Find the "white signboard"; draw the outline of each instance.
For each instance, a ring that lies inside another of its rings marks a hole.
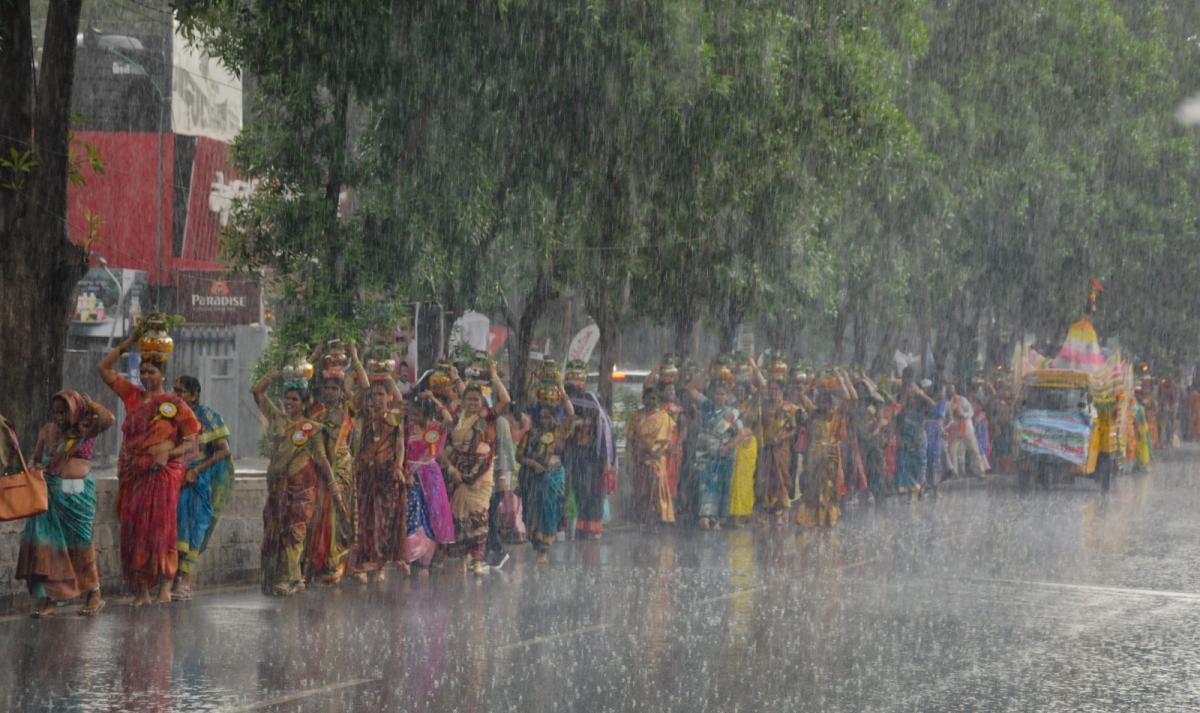
[[[230,143],[242,129],[242,87],[240,78],[230,72],[215,59],[188,45],[176,27],[172,49],[172,71],[171,94],[172,127],[176,134],[207,137]]]
[[[575,361],[589,361],[598,343],[600,332],[598,325],[592,324],[579,331],[571,341],[568,350],[568,360]]]

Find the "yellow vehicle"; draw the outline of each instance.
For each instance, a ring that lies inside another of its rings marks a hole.
[[[1087,372],[1064,369],[1040,368],[1026,372],[1021,381],[1015,425],[1019,451],[1017,466],[1020,487],[1027,488],[1034,480],[1045,487],[1055,479],[1073,479],[1078,476],[1092,477],[1106,493],[1125,458],[1126,429],[1122,427],[1131,412],[1127,401],[1130,391],[1121,383]]]

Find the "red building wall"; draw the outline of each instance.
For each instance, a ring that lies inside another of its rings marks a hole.
[[[102,221],[95,249],[111,266],[149,272],[151,284],[160,284],[156,262],[157,229],[155,204],[158,194],[158,133],[76,132],[76,138],[96,145],[105,161],[105,175],[99,177],[84,169],[85,185],[68,187],[68,219],[71,238],[79,243],[86,235],[85,209],[99,215]],[[165,274],[170,275],[172,262],[170,253],[173,198],[172,168],[174,160],[174,135],[163,135],[163,264]]]
[[[79,243],[86,234],[85,209],[99,215],[102,221],[95,250],[113,267],[147,271],[151,285],[178,286],[178,270],[219,270],[221,223],[227,219],[231,200],[251,190],[230,164],[227,145],[215,139],[168,134],[163,135],[162,242],[162,279],[157,273],[156,249],[158,237],[155,203],[158,196],[158,133],[77,132],[76,137],[97,146],[106,163],[105,176],[96,176],[85,170],[86,185],[68,188],[68,219],[71,238]]]

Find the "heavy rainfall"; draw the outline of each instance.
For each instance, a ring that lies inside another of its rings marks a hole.
[[[0,710],[32,711],[1200,711],[1200,243],[1200,3],[1138,0],[429,0],[5,0],[0,7],[0,643]]]

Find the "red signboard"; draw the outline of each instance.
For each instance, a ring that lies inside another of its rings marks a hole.
[[[257,285],[247,280],[225,278],[221,272],[181,270],[178,274],[178,308],[189,324],[250,324],[260,321],[260,294]]]
[[[97,252],[105,257],[110,266],[149,272],[151,284],[176,285],[178,270],[220,270],[220,231],[227,224],[234,199],[248,195],[253,189],[252,183],[242,180],[230,162],[226,143],[205,137],[179,136],[169,133],[163,135],[162,184],[159,188],[158,133],[82,132],[75,133],[78,139],[96,145],[107,165],[103,177],[84,170],[85,185],[68,188],[68,220],[71,239],[81,243],[87,233],[86,210],[99,217]],[[161,232],[155,203],[162,190]],[[163,276],[156,274],[161,254]]]
[[[74,136],[97,147],[106,164],[104,176],[96,175],[86,168],[82,171],[85,184],[81,186],[70,185],[68,191],[68,221],[70,238],[81,243],[88,231],[85,210],[99,218],[98,240],[94,248],[111,266],[148,272],[151,285],[168,281],[156,273],[160,247],[164,272],[169,275],[172,263],[172,230],[174,135],[167,133],[162,138],[163,183],[160,194],[158,162],[159,138],[158,133],[126,133],[79,131]],[[154,207],[159,194],[162,198],[161,215]],[[161,241],[158,222],[160,215],[162,220]]]
[[[181,263],[191,267],[193,261],[208,262],[216,261],[220,253],[220,232],[228,223],[234,199],[249,196],[253,189],[252,183],[242,180],[229,162],[227,145],[220,141],[203,137],[194,137],[195,149],[188,191],[186,223],[180,253]]]

